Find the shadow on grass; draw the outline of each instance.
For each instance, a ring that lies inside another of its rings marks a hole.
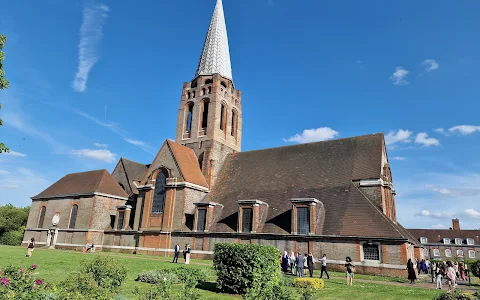
[[[196,288],[204,290],[209,291],[216,293],[221,293],[221,291],[217,288],[216,283],[217,282],[199,282],[196,287]]]

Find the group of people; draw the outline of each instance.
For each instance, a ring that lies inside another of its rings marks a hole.
[[[183,255],[185,263],[185,264],[189,264],[190,262],[191,248],[189,244],[187,244],[186,243],[185,248],[183,251]],[[178,263],[178,259],[180,251],[180,247],[177,243],[174,248],[174,257],[172,262],[174,263]]]
[[[318,262],[313,256],[311,252],[303,254],[299,252],[292,252],[289,256],[287,251],[285,251],[281,257],[281,268],[284,273],[289,273],[298,277],[304,277],[304,270],[308,269],[310,277],[313,277],[313,271],[315,267],[315,262]],[[346,262],[345,262],[347,285],[352,285],[354,276],[355,268],[350,257],[346,257]],[[320,278],[323,278],[323,274],[325,274],[329,280],[330,278],[327,269],[327,258],[325,253],[319,261],[321,263],[321,267]]]
[[[436,289],[442,289],[442,284],[444,279],[448,284],[448,292],[451,292],[453,288],[457,287],[457,280],[467,280],[468,272],[467,265],[461,262],[459,263],[450,261],[444,262],[443,261],[431,263],[428,259],[416,260],[415,265],[411,259],[409,259],[407,264],[408,278],[413,285],[417,279],[417,272],[419,276],[422,272],[425,274],[431,274],[432,278],[432,282],[435,281],[436,285]]]

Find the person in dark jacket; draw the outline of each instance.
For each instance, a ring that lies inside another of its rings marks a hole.
[[[313,277],[314,263],[314,259],[312,253],[310,253],[312,252],[308,253],[307,260],[307,266],[309,271],[310,277]]]
[[[408,279],[409,279],[411,284],[414,284],[416,279],[416,274],[415,270],[414,265],[411,259],[408,259],[407,265]]]

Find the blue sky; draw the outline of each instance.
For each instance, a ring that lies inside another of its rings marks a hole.
[[[408,1],[224,0],[232,63],[234,82],[243,93],[243,151],[312,141],[382,132],[386,134],[390,162],[397,191],[397,216],[405,227],[449,227],[451,217],[460,217],[463,228],[480,228],[480,148],[479,87],[480,51],[478,1]],[[29,205],[30,198],[67,173],[103,168],[112,171],[119,156],[149,164],[165,139],[173,139],[182,84],[193,78],[215,2],[211,0],[139,1],[134,6],[132,1],[17,1],[4,1],[0,15],[0,33],[7,35],[5,70],[12,88],[0,92],[1,115],[6,125],[0,128],[0,139],[13,149],[12,155],[0,155],[0,204]]]

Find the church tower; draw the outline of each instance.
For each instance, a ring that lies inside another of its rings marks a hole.
[[[217,1],[206,37],[194,79],[190,82],[184,83],[181,97],[176,130],[176,142],[193,149],[197,156],[200,167],[211,189],[228,154],[241,151],[242,124],[241,91],[235,89],[233,82],[227,33],[223,8],[222,0]]]

